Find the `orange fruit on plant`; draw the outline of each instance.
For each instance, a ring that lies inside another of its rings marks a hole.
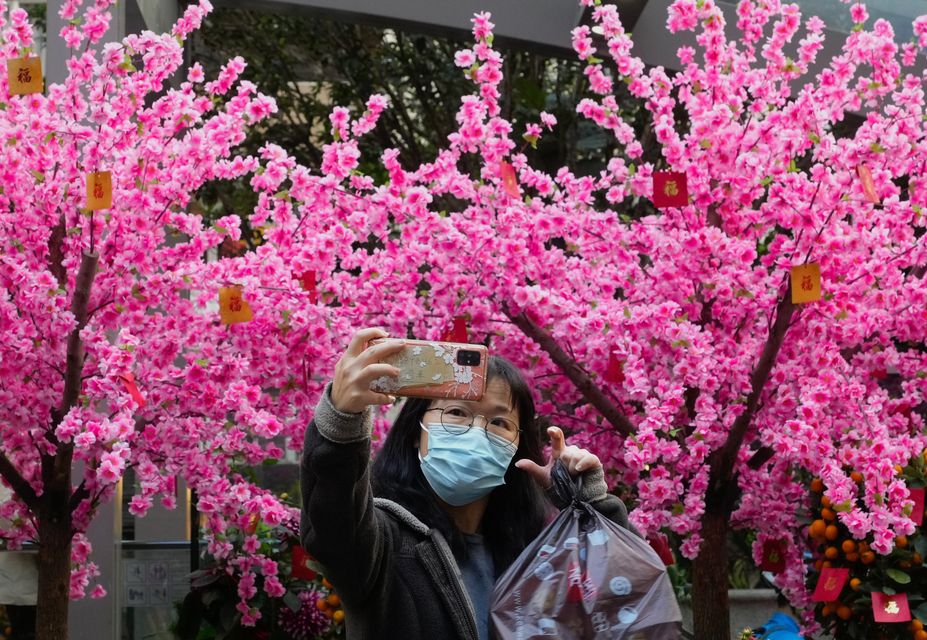
[[[819,559],[814,562],[813,566],[816,571],[820,571],[822,569],[823,565],[823,559]]]
[[[860,558],[860,554],[857,552],[846,553],[846,560],[853,563],[858,562]]]
[[[341,601],[339,596],[335,593],[331,593],[326,599],[329,606],[336,608],[340,605]]]
[[[322,597],[324,598],[318,598],[316,602],[316,605],[319,610],[325,611],[329,606],[326,600],[326,598]]]
[[[827,560],[825,560],[822,565],[823,568],[831,568],[833,565],[831,561]]]
[[[823,481],[819,478],[813,478],[810,484],[810,488],[812,492],[817,493],[822,493],[824,489],[824,485]]]
[[[327,580],[328,579],[323,577],[322,582],[323,585],[329,590],[333,588],[333,585]]]
[[[920,554],[916,552],[915,552],[912,557],[912,563],[916,565],[920,565],[922,562],[922,558]]]
[[[833,521],[836,516],[835,512],[829,508],[823,508],[821,511],[821,517],[826,521]]]
[[[853,471],[850,475],[851,478],[854,482],[859,483],[863,481],[863,475],[861,472],[857,471]]]
[[[830,508],[832,506],[832,502],[831,501],[827,496],[823,496],[821,499],[821,503],[822,507],[826,508]]]
[[[817,538],[823,538],[826,532],[827,526],[826,522],[822,519],[817,519],[810,524],[809,530],[812,537]]]
[[[921,630],[924,629],[924,625],[919,619],[915,618],[914,618],[911,623],[911,629],[916,632]]]
[[[824,617],[828,617],[833,614],[835,610],[831,603],[827,603],[822,607],[821,614]]]
[[[851,608],[845,605],[840,605],[836,611],[837,615],[840,619],[845,621],[851,618],[853,613]]]
[[[914,636],[914,640],[927,640],[927,633],[924,629],[920,629],[915,632]]]
[[[870,564],[875,561],[875,553],[867,550],[861,554],[860,558],[862,563],[866,565]]]
[[[895,543],[898,548],[903,548],[907,547],[908,543],[908,538],[904,535],[900,535],[895,538]]]
[[[340,610],[336,610],[333,614],[333,619],[336,623],[340,623],[343,622],[345,615],[343,609],[338,609]]]
[[[830,541],[836,540],[839,535],[839,531],[836,525],[830,525],[826,526],[825,534],[825,538]]]
[[[839,552],[837,548],[838,547],[830,546],[826,549],[824,556],[829,560],[835,560],[839,556]]]
[[[851,553],[856,551],[857,545],[853,540],[847,539],[842,542],[841,547],[842,551],[847,554]]]
[[[861,580],[858,578],[852,578],[850,581],[850,585],[851,589],[855,591],[859,591],[860,590]]]

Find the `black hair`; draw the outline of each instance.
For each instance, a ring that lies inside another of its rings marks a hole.
[[[505,483],[492,491],[481,524],[482,533],[493,558],[496,576],[500,575],[541,531],[546,521],[548,505],[536,481],[527,473],[515,467],[514,462],[520,459],[528,459],[543,465],[539,428],[531,391],[518,369],[502,356],[490,356],[487,368],[487,383],[498,378],[507,385],[511,395],[511,404],[518,412],[521,434],[515,455],[505,475]],[[372,466],[372,482],[375,495],[389,499],[402,505],[425,524],[440,531],[458,558],[466,558],[466,546],[463,536],[428,484],[421,470],[417,446],[420,440],[421,423],[431,400],[410,398],[405,403],[388,434]]]

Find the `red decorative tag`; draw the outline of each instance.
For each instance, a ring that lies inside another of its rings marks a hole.
[[[675,560],[665,535],[661,534],[655,534],[647,538],[648,542],[666,566],[670,566],[675,564]]]
[[[504,161],[500,163],[500,171],[502,178],[502,184],[503,188],[508,195],[513,198],[520,198],[521,196],[516,173],[514,167],[507,162]]]
[[[911,620],[911,616],[907,596],[905,593],[890,595],[879,592],[875,592],[871,593],[874,618],[876,622],[896,623],[894,622],[907,622]]]
[[[653,197],[652,202],[657,208],[686,206],[689,201],[687,186],[687,177],[685,173],[677,172],[654,172],[653,177]]]
[[[613,353],[610,353],[608,362],[604,377],[605,381],[611,384],[620,385],[625,381],[625,376],[623,370],[624,362]]]
[[[910,496],[914,503],[914,505],[910,517],[917,526],[922,526],[925,509],[925,488],[909,488]]]
[[[452,327],[443,334],[441,340],[446,342],[463,343],[468,343],[469,341],[468,331],[465,316],[454,316]]]
[[[762,552],[762,561],[760,565],[760,570],[776,573],[781,573],[785,568],[785,556],[786,544],[784,540],[779,539],[775,540],[768,539],[763,541]]]
[[[849,576],[849,568],[822,568],[812,599],[814,602],[828,602],[838,600],[841,592]]]
[[[865,197],[870,203],[877,204],[881,201],[880,200],[877,194],[870,169],[865,164],[857,165],[857,171]]]
[[[133,373],[127,372],[118,376],[122,381],[126,390],[137,404],[139,408],[143,408],[147,404],[146,400],[139,390],[136,384]]]
[[[292,548],[292,577],[301,580],[314,580],[317,575],[316,571],[310,568],[308,562],[312,560],[312,556],[304,549],[301,546],[297,545]]]
[[[318,300],[317,283],[317,276],[316,271],[310,270],[303,273],[299,278],[302,288],[309,292],[310,303],[317,304]]]

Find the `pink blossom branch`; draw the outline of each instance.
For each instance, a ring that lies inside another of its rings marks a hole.
[[[602,392],[598,385],[566,351],[561,347],[550,333],[527,317],[525,313],[514,314],[508,307],[503,305],[503,312],[525,335],[535,341],[543,349],[583,395],[619,433],[625,436],[631,435],[635,431],[635,427],[619,408]]]
[[[775,311],[775,319],[761,355],[751,376],[751,389],[744,412],[737,417],[723,446],[717,453],[717,462],[711,465],[717,470],[715,481],[724,485],[731,479],[738,452],[759,406],[759,401],[784,340],[791,318],[796,309],[791,300],[791,288],[789,284]]]

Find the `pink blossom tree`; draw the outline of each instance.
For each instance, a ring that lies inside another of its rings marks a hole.
[[[131,501],[130,512],[142,516],[157,499],[172,509],[178,477],[185,479],[200,496],[199,509],[208,517],[212,552],[221,557],[233,552],[222,534],[229,526],[244,527],[256,517],[272,525],[294,517],[289,509],[233,472],[234,467],[282,457],[281,443],[301,430],[293,416],[308,408],[317,389],[302,377],[306,335],[290,331],[254,300],[255,320],[246,327],[223,324],[208,303],[226,283],[268,281],[260,253],[237,262],[205,262],[205,251],[239,232],[234,215],[207,227],[190,209],[197,189],[206,182],[253,175],[257,186],[282,168],[266,159],[233,155],[247,130],[275,111],[275,104],[249,83],[237,80],[246,63],[235,58],[209,83],[195,64],[175,89],[166,83],[183,63],[183,42],[210,7],[206,0],[190,7],[169,34],[132,35],[117,43],[100,44],[110,20],[108,0],[89,3],[73,0],[64,4],[62,36],[71,49],[67,80],[37,93],[11,95],[7,74],[0,74],[0,174],[0,223],[4,240],[0,261],[0,380],[0,473],[17,498],[0,506],[0,516],[13,525],[0,534],[11,549],[31,540],[38,544],[39,590],[37,637],[44,640],[67,638],[67,599],[84,596],[97,572],[85,532],[99,505],[111,499],[126,468],[134,468],[141,491]],[[22,80],[17,60],[29,55],[33,35],[24,11],[16,10],[9,24],[1,24],[0,68],[12,63],[12,81]],[[282,595],[274,563],[244,550],[238,566],[246,576],[260,567],[268,594]],[[345,331],[322,332],[312,335],[314,349],[323,349]],[[108,172],[111,188],[101,181],[87,174]],[[100,598],[106,591],[97,584],[90,594]],[[242,617],[257,615],[242,604]],[[281,285],[300,290],[291,278]]]
[[[0,218],[8,243],[0,262],[2,337],[0,341],[0,473],[18,497],[0,509],[17,526],[2,534],[13,546],[31,538],[40,543],[40,638],[62,638],[67,595],[81,596],[94,572],[83,530],[129,464],[143,486],[130,508],[141,516],[158,496],[170,506],[175,477],[182,477],[198,491],[213,554],[231,556],[245,575],[261,572],[268,594],[278,593],[267,560],[230,546],[222,532],[258,517],[271,524],[293,516],[272,497],[234,474],[234,466],[282,456],[281,440],[298,449],[311,407],[352,330],[379,323],[395,335],[436,338],[463,317],[471,336],[521,364],[534,382],[540,409],[601,455],[614,480],[636,488],[635,522],[645,533],[674,530],[693,563],[696,636],[727,636],[725,535],[734,526],[758,531],[757,560],[764,542],[784,540],[783,586],[796,605],[807,605],[802,560],[807,476],[820,475],[843,523],[858,535],[875,534],[877,553],[889,553],[896,535],[912,531],[908,490],[892,469],[925,447],[920,406],[927,382],[924,222],[924,96],[914,64],[927,39],[927,21],[916,22],[918,41],[899,47],[885,21],[866,28],[865,9],[853,6],[858,27],[815,79],[808,72],[821,46],[824,24],[774,0],[739,4],[737,41],[726,40],[722,13],[711,0],[679,0],[670,7],[669,29],[696,31],[700,50],[680,48],[681,73],[673,75],[637,60],[613,5],[594,6],[592,15],[611,65],[603,63],[588,26],[573,33],[595,94],[578,109],[617,137],[625,150],[596,175],[546,174],[530,167],[520,149],[557,125],[548,114],[519,133],[499,113],[500,64],[487,14],[474,19],[475,45],[454,58],[476,86],[457,111],[458,128],[432,162],[404,168],[392,150],[383,154],[384,182],[358,172],[358,138],[372,130],[387,101],[374,95],[362,115],[335,108],[321,175],[312,173],[269,142],[258,159],[233,155],[245,129],[271,114],[274,104],[237,77],[245,63],[235,59],[210,83],[195,64],[178,90],[164,84],[181,63],[181,40],[199,23],[208,3],[192,7],[169,36],[132,36],[97,53],[81,47],[103,35],[107,2],[98,2],[62,34],[75,51],[68,80],[43,94],[9,98],[0,116],[3,185]],[[208,228],[190,211],[195,190],[205,182],[249,176],[260,202],[253,212],[231,212]],[[642,149],[611,91],[622,80],[647,106],[664,159],[657,166],[640,160]],[[205,262],[205,250],[237,235],[242,216],[264,231],[265,244],[240,258]],[[112,172],[112,207],[86,211],[86,173]],[[20,57],[32,38],[21,13],[4,32],[3,59]],[[849,112],[862,110],[868,119],[852,136],[839,137],[831,127]],[[640,201],[675,195],[680,204],[631,216]],[[889,369],[901,377],[900,393],[887,393],[877,379]],[[254,621],[253,588],[240,590],[242,619]],[[791,269],[817,264],[820,286],[811,273],[791,286]],[[798,304],[791,297],[821,289],[820,300]],[[849,476],[852,467],[865,475],[863,495]],[[226,320],[248,320],[224,325],[213,305],[220,296]],[[63,11],[70,20],[81,4],[72,1]]]

